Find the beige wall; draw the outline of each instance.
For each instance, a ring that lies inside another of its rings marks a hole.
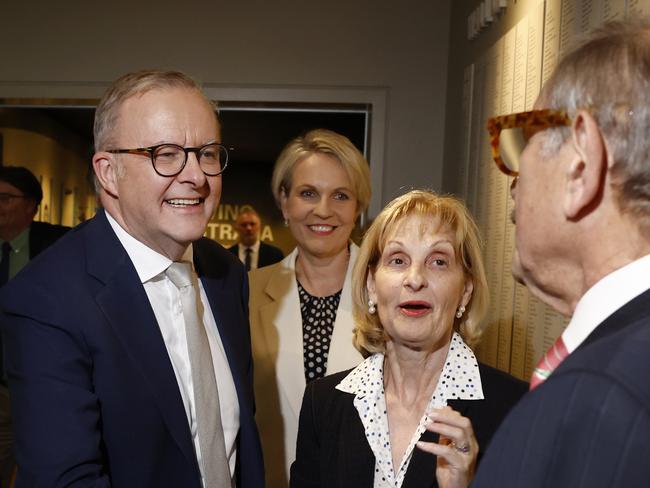
[[[0,133],[3,138],[4,165],[23,166],[29,169],[41,182],[44,196],[35,219],[73,227],[95,213],[95,202],[94,193],[86,178],[90,163],[84,159],[88,148],[83,140],[53,120],[39,113],[0,108]]]
[[[450,0],[376,1],[365,0],[295,1],[213,1],[160,2],[134,1],[95,2],[78,0],[62,2],[21,2],[1,2],[0,11],[3,27],[0,32],[0,97],[98,97],[108,82],[124,72],[145,67],[159,67],[183,69],[208,85],[216,96],[246,98],[252,93],[264,97],[292,97],[293,92],[311,100],[378,101],[372,129],[374,142],[371,163],[376,160],[373,177],[375,191],[374,210],[407,187],[424,185],[439,189],[441,185],[447,72]]]

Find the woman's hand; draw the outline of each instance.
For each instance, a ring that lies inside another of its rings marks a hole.
[[[437,456],[437,462],[436,477],[440,488],[467,488],[474,476],[477,456],[479,449],[470,420],[448,406],[443,408],[434,410],[428,414],[430,421],[426,426],[427,430],[440,434],[438,443],[418,441],[417,447],[424,451],[428,452]]]

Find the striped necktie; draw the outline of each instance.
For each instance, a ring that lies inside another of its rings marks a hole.
[[[560,335],[553,345],[542,358],[533,372],[530,383],[530,389],[531,391],[548,378],[551,374],[569,354],[569,353]]]

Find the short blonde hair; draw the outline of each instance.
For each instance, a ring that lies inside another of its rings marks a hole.
[[[272,177],[271,188],[279,208],[282,194],[288,195],[291,188],[293,170],[297,163],[314,154],[319,153],[334,157],[341,162],[352,184],[358,204],[357,212],[361,213],[367,209],[369,204],[371,195],[370,174],[368,162],[360,152],[347,137],[326,129],[314,129],[290,141],[283,149],[276,162]]]
[[[368,309],[368,295],[366,286],[369,273],[375,270],[390,234],[406,217],[417,215],[439,219],[441,224],[455,233],[456,256],[459,257],[465,276],[471,279],[473,286],[472,296],[461,319],[455,319],[454,330],[458,331],[469,346],[475,345],[484,331],[482,321],[487,310],[488,302],[488,288],[481,253],[481,243],[478,227],[464,204],[456,197],[439,195],[426,190],[413,190],[391,201],[380,213],[366,232],[360,251],[353,270],[352,282],[353,314],[355,322],[354,345],[364,356],[385,351],[386,336],[377,314],[369,314]]]
[[[139,96],[156,89],[173,88],[185,88],[197,91],[216,111],[216,105],[205,96],[197,82],[185,74],[177,71],[151,70],[143,70],[135,72],[128,73],[115,80],[103,95],[96,109],[94,121],[94,143],[96,152],[106,150],[113,142],[112,138],[122,104],[128,99],[134,96]]]

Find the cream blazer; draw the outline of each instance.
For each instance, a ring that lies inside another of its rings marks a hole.
[[[270,488],[282,488],[288,486],[290,464],[294,461],[299,417],[303,394],[306,386],[303,358],[302,321],[295,269],[295,264],[298,253],[297,248],[279,263],[251,271],[249,275],[250,285],[250,317],[254,366],[254,380],[256,407],[256,418],[263,448],[266,476],[266,486]],[[351,273],[360,248],[350,242],[350,258],[334,326],[328,357],[326,375],[355,367],[364,359],[352,344],[353,321],[352,314]]]

